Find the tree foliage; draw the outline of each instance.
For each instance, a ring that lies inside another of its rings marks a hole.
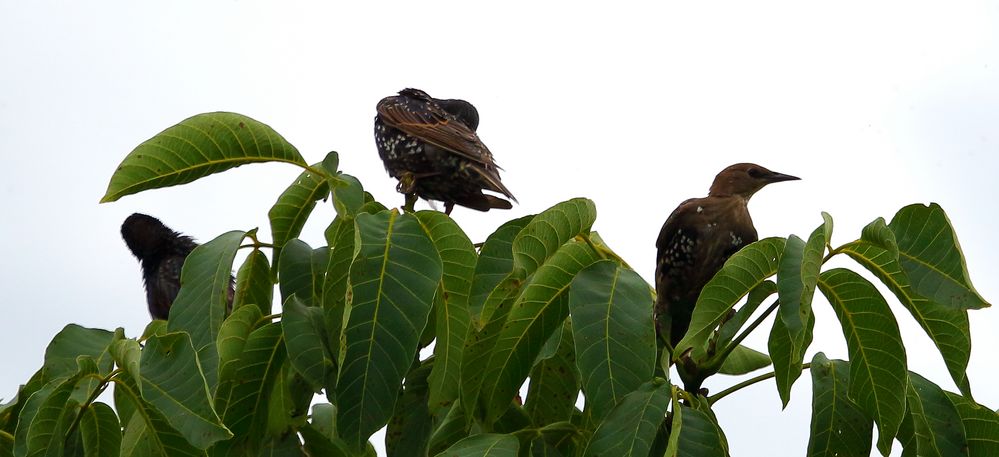
[[[401,213],[374,200],[359,180],[339,170],[336,152],[310,166],[294,147],[266,125],[235,113],[210,113],[190,117],[136,147],[115,171],[102,203],[149,189],[182,184],[247,163],[277,161],[301,166],[304,172],[279,196],[268,214],[274,240],[261,243],[254,229],[229,231],[195,249],[184,265],[181,290],[167,322],[153,321],[140,337],[68,324],[50,343],[42,366],[0,410],[0,456],[73,456],[374,455],[370,435],[385,426],[388,455],[497,456],[726,456],[730,449],[711,405],[748,385],[772,378],[785,406],[791,399],[791,387],[809,368],[814,395],[808,456],[870,455],[873,441],[883,456],[900,444],[903,455],[999,456],[999,416],[974,401],[966,373],[971,343],[967,311],[990,306],[971,285],[957,237],[943,209],[934,204],[905,206],[887,223],[880,217],[862,230],[858,240],[832,247],[833,218],[823,212],[820,225],[807,237],[765,238],[737,252],[702,291],[688,332],[672,353],[656,338],[652,313],[653,289],[592,231],[598,215],[593,202],[582,197],[558,203],[543,212],[504,223],[477,248],[453,219],[433,211]],[[960,393],[948,392],[908,369],[897,320],[913,318],[934,342]],[[669,380],[674,363],[685,378],[769,371],[710,396],[684,390]],[[820,352],[805,363],[815,325],[840,325],[849,351],[849,360],[830,360]],[[332,203],[337,213],[326,232],[325,246],[313,247],[297,238],[316,205]],[[830,257],[847,255],[892,292],[888,299],[865,277],[850,269],[823,267]],[[743,339],[776,311],[766,353],[742,346]],[[812,308],[816,289],[826,298],[838,321],[817,323]],[[230,273],[238,270],[233,308],[225,306]],[[895,316],[887,299],[897,300],[912,316]],[[271,311],[275,285],[280,296],[281,314]],[[233,265],[238,249],[252,250],[241,265]],[[111,385],[113,405],[96,400]]]

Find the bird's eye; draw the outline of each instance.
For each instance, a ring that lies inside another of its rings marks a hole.
[[[756,168],[751,168],[747,170],[747,172],[751,177],[756,178],[762,177],[763,173],[760,169]]]

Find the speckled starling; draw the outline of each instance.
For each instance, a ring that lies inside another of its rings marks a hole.
[[[657,241],[656,287],[657,299],[655,307],[657,328],[675,346],[687,332],[695,304],[703,287],[721,268],[727,259],[738,250],[759,239],[747,207],[751,196],[769,183],[800,179],[793,176],[774,172],[755,164],[741,163],[727,167],[716,176],[707,197],[689,199],[680,204],[667,219],[662,228]]]
[[[149,312],[154,319],[167,319],[170,308],[180,289],[181,284],[180,280],[182,267],[186,258],[198,245],[192,238],[173,231],[156,218],[144,214],[136,213],[126,218],[121,227],[122,236],[131,252],[140,260]],[[230,307],[233,299],[233,285],[231,282],[228,297]]]
[[[503,198],[483,193],[483,189],[496,192],[516,201],[512,194],[501,182],[498,167],[494,162],[492,154],[476,134],[479,118],[476,108],[465,100],[435,99],[419,89],[403,89],[398,95],[384,98],[377,105],[374,134],[379,154],[388,173],[399,180],[397,190],[406,195],[406,206],[410,208],[417,197],[432,200],[442,201],[448,215],[456,204],[480,211],[512,208],[511,203]]]

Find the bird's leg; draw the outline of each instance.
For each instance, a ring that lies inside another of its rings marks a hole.
[[[397,191],[401,193],[406,194],[408,200],[408,195],[414,193],[417,176],[410,172],[404,172],[399,175],[399,181],[397,187]]]
[[[454,206],[454,202],[445,202],[445,213],[446,215],[450,215],[451,211],[452,211]]]
[[[405,193],[405,202],[403,208],[404,212],[413,212],[415,211],[414,207],[417,200],[418,200],[418,195],[411,193]]]

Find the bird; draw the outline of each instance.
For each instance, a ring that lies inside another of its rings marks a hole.
[[[399,181],[397,190],[405,195],[405,208],[411,210],[417,198],[444,202],[445,214],[450,214],[455,204],[480,211],[513,208],[509,200],[482,192],[486,190],[498,193],[516,202],[516,198],[502,182],[491,152],[482,142],[476,132],[479,122],[478,112],[470,102],[456,99],[435,99],[422,90],[407,88],[378,102],[374,126],[374,135],[379,155],[389,175]]]
[[[167,320],[170,309],[181,288],[181,271],[186,258],[198,245],[192,238],[172,230],[155,217],[139,213],[134,213],[125,219],[121,227],[121,234],[127,246],[135,257],[140,261],[149,313],[153,319]],[[234,279],[230,277],[230,285],[227,299],[230,307],[234,296]]]
[[[661,338],[675,347],[688,330],[696,301],[703,287],[721,268],[729,257],[745,246],[759,239],[747,206],[750,198],[767,184],[801,179],[794,176],[776,172],[752,163],[738,163],[725,168],[715,178],[706,197],[685,200],[672,212],[663,225],[656,242],[657,254],[655,281],[657,296],[655,304],[656,326]]]

